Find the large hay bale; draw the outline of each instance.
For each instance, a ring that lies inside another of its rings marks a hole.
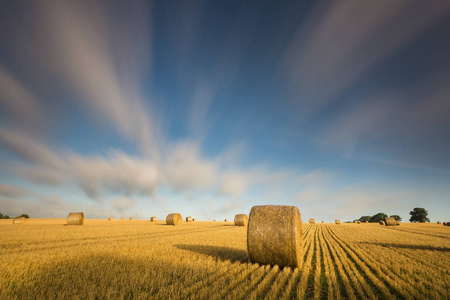
[[[156,222],[157,221],[157,217],[153,216],[155,217],[151,217],[150,220],[152,222]]]
[[[301,243],[302,238],[301,221],[300,213],[297,207],[293,206],[269,205],[257,206],[252,207],[249,218],[247,233],[247,248],[250,261],[254,263],[276,265],[294,268],[299,267],[302,258]]]
[[[70,212],[67,218],[67,225],[83,225],[84,221],[84,213],[82,212],[72,212],[71,214]]]
[[[341,225],[340,224],[340,220],[335,220],[335,224]]]
[[[385,222],[384,221],[380,221],[379,224],[384,226],[385,224]]]
[[[178,225],[182,222],[182,218],[180,214],[178,213],[172,213],[168,215],[167,214],[166,220],[166,224],[169,225]]]
[[[311,224],[315,224],[315,219],[310,219],[309,222]]]
[[[228,219],[225,219],[224,222],[228,222]]]
[[[109,221],[113,220],[113,217],[109,217],[108,219]]]
[[[134,217],[131,217],[128,219],[133,220],[134,220]]]
[[[193,217],[190,216],[186,217],[186,222],[192,222],[192,218]]]
[[[17,217],[13,219],[13,224],[22,224],[26,222],[26,218],[24,217]]]
[[[248,224],[248,216],[245,214],[236,214],[234,220],[235,226],[247,226]]]
[[[385,225],[388,226],[395,226],[399,225],[395,219],[396,218],[391,217],[387,217],[386,219],[385,217]]]

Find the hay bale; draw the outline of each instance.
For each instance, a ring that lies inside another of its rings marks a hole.
[[[356,224],[361,224],[361,221],[356,221]]]
[[[445,222],[445,226],[450,226],[450,222]]]
[[[399,225],[395,219],[396,218],[391,217],[387,217],[386,219],[385,217],[385,225],[388,226],[395,226]]]
[[[124,217],[121,217],[120,220],[124,220]]]
[[[437,224],[442,224],[442,222],[441,221],[437,221]]]
[[[370,222],[369,221],[365,221],[366,224]]]
[[[315,219],[310,219],[309,222],[311,224],[315,224]]]
[[[72,212],[71,214],[70,212],[67,218],[67,225],[83,225],[84,221],[84,213],[82,212]]]
[[[24,217],[17,217],[13,219],[13,224],[22,224],[26,222],[26,218]]]
[[[228,219],[225,219],[224,222],[228,222]]]
[[[321,223],[324,223],[324,220],[322,220]]]
[[[196,220],[196,218],[193,218],[192,221],[195,222]]]
[[[215,218],[213,221],[214,222],[216,222]]]
[[[384,226],[385,224],[385,222],[384,221],[380,221],[379,224]]]
[[[128,219],[133,220],[134,220],[134,217],[131,217]]]
[[[248,224],[248,216],[245,214],[236,214],[234,220],[235,226],[247,226]]]
[[[249,218],[247,233],[247,248],[250,261],[254,263],[276,265],[294,268],[299,267],[302,257],[302,240],[301,217],[298,208],[294,206],[267,205],[257,206],[252,207]]]
[[[156,222],[157,221],[157,217],[153,216],[155,217],[151,217],[150,220],[152,222]]]
[[[109,217],[108,219],[109,221],[113,220],[113,217]]]
[[[335,220],[335,224],[341,225],[340,224],[340,220]]]
[[[192,218],[193,217],[190,216],[186,217],[186,222],[192,222]]]
[[[168,215],[167,214],[166,220],[166,224],[169,225],[177,225],[181,224],[182,220],[182,218],[180,214],[178,213],[172,213]]]

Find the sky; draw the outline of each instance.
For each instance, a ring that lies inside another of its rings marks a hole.
[[[156,215],[159,220],[174,212],[204,220],[233,219],[235,214],[248,213],[253,205],[294,205],[300,209],[302,220],[351,220],[381,212],[408,220],[414,206],[428,209],[430,221],[449,221],[450,197],[450,1],[445,1],[233,1],[38,1],[0,1],[0,212],[12,216],[24,213],[41,218],[65,218],[71,211],[83,211],[86,218],[131,217],[144,220]]]

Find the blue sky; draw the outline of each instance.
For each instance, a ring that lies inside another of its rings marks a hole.
[[[84,211],[87,218],[127,217],[164,219],[168,213],[176,212],[202,220],[233,218],[236,213],[248,213],[253,205],[273,204],[294,205],[300,209],[303,220],[350,220],[380,212],[400,215],[406,222],[413,207],[426,207],[431,221],[445,221],[450,207],[450,100],[450,31],[450,3],[446,1],[379,1],[362,3],[358,1],[287,1],[282,3],[271,1],[46,1],[21,2],[1,1],[0,11],[0,212],[12,215],[27,213],[34,217],[66,217],[70,211]]]

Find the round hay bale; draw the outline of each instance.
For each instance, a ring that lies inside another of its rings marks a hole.
[[[445,222],[445,226],[450,226],[450,222]]]
[[[67,218],[67,225],[83,225],[84,221],[84,213],[82,212],[72,212],[71,214],[70,212]]]
[[[385,222],[384,221],[380,221],[379,224],[384,226],[385,224]]]
[[[153,216],[155,217],[151,217],[150,220],[152,222],[156,222],[157,221],[157,217]]]
[[[356,221],[356,224],[361,224],[361,221]]]
[[[195,222],[196,220],[196,218],[193,218],[192,221]]]
[[[178,213],[172,213],[168,215],[167,214],[166,220],[166,224],[169,225],[178,225],[182,222],[182,218],[180,214]]]
[[[391,217],[387,217],[386,219],[385,217],[385,225],[388,226],[397,226],[397,220],[396,222],[395,218]]]
[[[134,220],[134,217],[131,217],[128,219],[133,220]]]
[[[13,219],[13,224],[22,224],[26,222],[26,218],[24,217],[17,217]]]
[[[124,220],[124,217],[121,217],[120,220]]]
[[[214,222],[216,222],[215,218],[213,221]]]
[[[324,223],[324,220],[322,220],[321,223]]]
[[[441,221],[437,221],[437,224],[442,224],[442,222]]]
[[[247,248],[250,261],[254,263],[276,265],[294,268],[299,267],[302,257],[302,238],[301,217],[298,208],[294,206],[270,205],[264,205],[262,206],[256,206],[252,207],[249,218],[247,233]]]
[[[108,219],[109,221],[113,220],[113,217],[109,217]]]
[[[225,219],[224,222],[228,222],[228,219]]]
[[[335,220],[335,224],[341,225],[340,224],[340,220]]]
[[[192,222],[192,218],[193,217],[190,216],[186,217],[186,222]]]
[[[309,222],[311,224],[315,224],[315,219],[310,219]]]
[[[234,220],[235,226],[247,226],[248,224],[248,216],[245,214],[236,214]]]

